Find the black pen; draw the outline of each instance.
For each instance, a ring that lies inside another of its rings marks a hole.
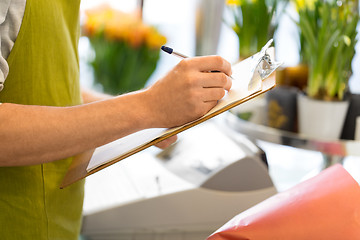
[[[188,58],[187,56],[177,52],[173,51],[173,49],[169,47],[165,46],[162,46],[161,49],[162,50],[167,53],[170,54],[172,54],[180,58],[185,59],[183,58]]]

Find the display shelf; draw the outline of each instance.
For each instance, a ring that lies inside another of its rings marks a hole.
[[[247,121],[241,119],[230,111],[226,113],[225,120],[227,125],[235,131],[247,136],[252,141],[260,140],[268,142],[292,147],[307,150],[317,151],[322,153],[326,162],[326,166],[342,161],[344,157],[351,156],[360,156],[360,141],[348,140],[339,140],[317,139],[308,137],[300,134],[281,130]]]

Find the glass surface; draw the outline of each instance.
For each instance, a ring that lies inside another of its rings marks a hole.
[[[226,118],[227,123],[234,129],[246,135],[250,138],[257,140],[261,140],[273,143],[294,147],[309,150],[318,151],[324,154],[333,156],[339,156],[343,157],[348,156],[360,156],[360,141],[346,140],[331,140],[310,138],[304,135],[286,131],[284,131],[243,120],[239,118],[234,114],[228,111]]]

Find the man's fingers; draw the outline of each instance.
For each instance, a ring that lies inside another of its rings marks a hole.
[[[187,64],[192,67],[196,68],[197,71],[204,72],[219,71],[224,73],[230,77],[232,73],[231,68],[231,64],[220,56],[203,56],[201,57],[197,57],[185,59],[183,61],[184,64]]]
[[[167,148],[168,147],[172,144],[176,142],[177,140],[177,135],[173,135],[175,136],[172,136],[156,144],[155,145],[155,146],[160,148],[163,149]]]
[[[202,74],[202,78],[199,82],[200,85],[205,88],[214,88],[212,87],[222,88],[228,91],[229,91],[232,85],[232,80],[230,77],[223,73],[217,72],[208,72]]]
[[[211,109],[217,105],[218,101],[207,101],[203,103],[207,110],[206,110],[204,114],[205,114],[211,110]]]
[[[202,98],[203,102],[209,102],[216,101],[216,102],[222,98],[223,98],[225,94],[225,90],[222,88],[204,88],[203,91]]]

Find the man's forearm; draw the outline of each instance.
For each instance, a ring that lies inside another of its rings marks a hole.
[[[48,162],[71,156],[99,146],[137,131],[148,128],[166,128],[178,126],[196,119],[203,115],[216,105],[218,100],[225,96],[225,91],[231,88],[231,64],[217,56],[208,56],[183,60],[166,75],[150,87],[145,90],[83,105],[71,107],[28,106],[5,103],[0,106],[0,166],[16,166],[36,164]]]
[[[111,98],[115,96],[113,96],[103,93],[97,92],[93,90],[85,88],[82,88],[81,90],[81,94],[83,101],[84,104],[89,103],[97,101],[106,100]]]
[[[144,128],[150,127],[150,117],[144,104],[143,93],[134,93],[107,100],[79,106],[66,107],[29,106],[3,103],[0,107],[0,154],[0,166],[16,166],[38,164],[52,161],[72,156],[122,137]]]

